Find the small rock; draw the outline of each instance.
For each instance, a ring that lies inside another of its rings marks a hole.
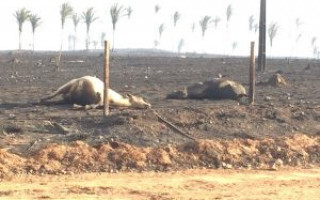
[[[277,159],[274,161],[270,163],[270,169],[274,170],[278,170],[278,169],[283,167],[283,161],[282,160],[278,158],[279,159]]]
[[[15,124],[9,124],[4,126],[4,131],[7,133],[23,133],[23,129],[19,126]]]
[[[85,105],[84,108],[85,110],[89,110],[92,109],[91,105]]]
[[[263,99],[265,99],[265,101],[270,101],[272,98],[269,96],[267,96]]]
[[[48,129],[49,132],[51,132],[59,134],[67,134],[69,131],[69,129],[55,122],[46,121],[45,128]]]
[[[65,134],[69,132],[69,130],[65,127],[55,122],[51,124],[53,124],[53,125],[57,130],[58,131],[63,134]]]
[[[224,162],[222,162],[222,168],[227,169],[231,169],[234,167],[230,164],[228,164]]]
[[[276,159],[275,164],[280,167],[283,167],[283,163],[282,159],[278,159],[280,158]]]
[[[251,164],[247,164],[245,167],[250,170],[251,168],[252,170],[252,165]]]
[[[228,164],[224,167],[227,169],[232,169],[234,167],[230,164]]]
[[[16,119],[16,116],[12,113],[9,114],[9,119],[10,119],[13,120],[11,119]]]

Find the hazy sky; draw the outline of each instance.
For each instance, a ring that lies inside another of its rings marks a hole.
[[[36,31],[35,50],[56,50],[60,49],[61,28],[59,11],[62,3],[67,2],[74,7],[75,12],[80,14],[89,7],[94,7],[98,20],[93,23],[91,29],[91,40],[100,41],[102,31],[106,33],[106,39],[112,41],[112,26],[109,11],[111,6],[116,3],[125,7],[131,6],[133,12],[130,20],[125,16],[121,18],[117,25],[115,44],[115,48],[153,48],[155,39],[161,42],[157,48],[176,51],[180,39],[184,40],[183,52],[189,52],[245,55],[249,54],[250,41],[256,39],[257,35],[249,31],[249,16],[253,15],[258,23],[259,0],[150,0],[68,0],[1,0],[0,5],[0,24],[4,27],[1,32],[0,50],[18,49],[18,26],[13,15],[15,11],[24,7],[42,18],[42,24]],[[313,56],[313,49],[311,42],[312,37],[320,37],[320,26],[319,17],[320,1],[316,0],[267,0],[267,25],[275,21],[279,26],[278,33],[275,37],[273,47],[270,48],[269,40],[267,45],[268,55],[277,56]],[[200,19],[206,15],[213,17],[219,16],[221,20],[216,30],[213,23],[208,26],[204,39],[201,35],[201,30],[199,24]],[[22,49],[32,49],[32,36],[30,23],[26,22],[23,27],[22,40]],[[77,49],[85,49],[86,26],[82,21],[78,27],[77,35],[78,41],[76,45]],[[66,20],[64,35],[64,49],[68,50],[68,35],[74,35],[72,19]],[[232,5],[233,12],[227,29],[226,22],[226,9],[228,5]],[[176,10],[182,15],[175,29],[173,26],[173,15]],[[160,41],[159,39],[158,27],[163,22],[166,26]],[[155,5],[160,5],[160,12],[156,15],[154,9]],[[302,22],[298,30],[296,26],[297,17]],[[193,34],[191,27],[194,22],[196,27]],[[299,34],[303,35],[296,43],[295,40]],[[232,44],[237,44],[236,48],[232,49]],[[320,44],[317,40],[316,45]]]

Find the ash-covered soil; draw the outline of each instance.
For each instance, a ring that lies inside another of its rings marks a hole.
[[[153,105],[152,110],[112,109],[110,117],[102,118],[102,110],[73,109],[72,105],[42,105],[38,103],[40,98],[46,96],[63,84],[72,79],[87,75],[94,75],[102,79],[103,73],[103,53],[89,52],[63,53],[61,70],[56,70],[55,64],[49,60],[58,53],[44,52],[32,54],[31,52],[0,52],[0,84],[1,88],[0,99],[0,171],[3,175],[17,172],[50,173],[132,170],[171,170],[193,168],[274,168],[278,166],[319,166],[320,160],[320,88],[320,63],[314,60],[297,60],[273,59],[267,61],[267,72],[257,73],[257,83],[265,83],[275,72],[280,72],[287,82],[286,86],[277,87],[264,84],[256,84],[256,105],[243,105],[231,100],[216,101],[212,100],[169,100],[165,98],[168,93],[215,76],[220,73],[240,82],[248,89],[249,58],[228,58],[163,56],[147,54],[143,55],[112,55],[110,69],[110,87],[123,94],[128,92],[141,96]],[[159,119],[155,112],[164,119],[192,138],[187,137]],[[10,62],[14,58],[18,59],[14,62]]]

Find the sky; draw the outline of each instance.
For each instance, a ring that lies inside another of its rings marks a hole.
[[[245,56],[250,54],[250,41],[256,41],[256,53],[258,33],[249,32],[249,16],[253,15],[257,24],[259,17],[260,0],[148,0],[40,0],[1,0],[0,5],[0,23],[4,28],[0,34],[0,50],[11,50],[18,49],[18,25],[14,16],[15,11],[24,7],[42,18],[42,22],[35,32],[35,50],[60,50],[61,37],[63,37],[63,50],[70,50],[73,46],[68,41],[69,36],[77,36],[76,50],[85,49],[86,29],[86,23],[80,22],[76,33],[71,19],[67,19],[63,33],[61,34],[60,10],[61,4],[67,2],[74,8],[74,12],[79,15],[92,6],[98,19],[92,24],[90,34],[91,41],[98,41],[97,48],[101,48],[101,34],[105,32],[106,38],[116,49],[123,48],[154,48],[155,40],[160,44],[155,48],[171,51],[177,52],[179,41],[183,38],[184,44],[181,49],[182,52],[240,55]],[[278,32],[274,38],[272,48],[267,36],[267,56],[289,56],[310,57],[314,56],[313,49],[320,44],[320,11],[320,1],[316,0],[267,0],[267,26],[272,23],[277,23],[279,27]],[[130,6],[133,11],[130,19],[126,16],[121,17],[117,25],[114,45],[112,41],[113,36],[111,18],[109,13],[110,7],[115,4],[121,5],[125,8]],[[32,50],[32,35],[30,22],[26,22],[23,27],[22,38],[22,49]],[[221,20],[216,29],[211,22],[203,38],[199,22],[206,15],[212,18],[218,16]],[[231,5],[233,11],[228,26],[226,18],[227,5]],[[175,28],[173,25],[173,15],[177,11],[182,15]],[[158,31],[159,26],[163,23],[165,28],[160,39]],[[319,38],[312,47],[311,43],[313,37]],[[155,14],[155,4],[160,6],[159,12]],[[301,21],[301,25],[297,28],[296,23],[297,18]],[[301,33],[301,38],[297,41],[295,40]],[[192,32],[193,22],[196,30]],[[92,44],[90,48],[95,48]]]

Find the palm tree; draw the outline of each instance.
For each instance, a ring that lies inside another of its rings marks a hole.
[[[123,10],[123,6],[118,6],[118,4],[114,4],[110,9],[110,13],[112,21],[113,31],[113,44],[112,51],[114,50],[115,44],[115,34],[116,26],[120,18],[120,17],[124,16],[122,14]]]
[[[318,46],[314,46],[313,51],[314,57],[316,60],[318,56],[319,58],[319,53]]]
[[[158,28],[159,39],[154,40],[154,46],[157,47],[159,46],[161,42],[161,38],[163,33],[165,29],[165,24],[163,23],[159,25]]]
[[[63,38],[64,28],[65,22],[67,18],[73,15],[73,8],[67,3],[63,3],[61,6],[60,12],[61,20],[61,43],[60,50],[57,60],[57,70],[59,70],[60,66],[60,62],[61,58],[63,43]]]
[[[255,24],[255,20],[254,15],[250,15],[248,19],[249,30],[250,34],[250,40],[256,41],[254,40],[256,40],[255,36],[258,28],[258,26],[259,25]]]
[[[199,23],[201,27],[202,33],[202,37],[206,36],[205,35],[205,33],[208,28],[208,26],[211,21],[211,19],[210,21],[211,17],[206,15],[206,16],[203,17],[199,22]]]
[[[159,41],[158,40],[154,40],[154,48],[157,48],[159,44]]]
[[[63,3],[61,6],[60,14],[61,16],[61,26],[63,30],[64,28],[65,22],[67,18],[73,15],[73,8],[67,3]]]
[[[259,28],[259,24],[257,22],[254,26],[254,30],[255,34],[256,34]]]
[[[21,50],[21,37],[23,29],[23,25],[25,21],[29,18],[30,13],[31,12],[25,9],[27,8],[23,8],[19,10],[17,10],[14,14],[14,15],[17,21],[19,28],[19,50]]]
[[[230,3],[227,7],[226,12],[226,41],[224,42],[228,43],[229,37],[228,33],[229,31],[229,24],[231,17],[233,13],[233,9],[231,4]],[[228,45],[225,45],[225,48],[227,48]],[[225,51],[226,54],[226,49]]]
[[[226,11],[227,23],[226,25],[228,29],[228,25],[230,20],[233,13],[233,9],[231,4],[230,3],[227,7]]]
[[[278,32],[279,27],[277,23],[273,22],[272,21],[269,25],[268,30],[268,34],[270,42],[270,56],[271,54],[272,47],[273,45],[273,41]]]
[[[29,22],[30,20],[32,30],[33,38],[33,52],[35,48],[34,49],[35,45],[35,31],[38,26],[39,28],[39,26],[41,23],[41,18],[35,14],[31,14],[29,17]]]
[[[294,41],[291,46],[290,54],[290,58],[292,57],[295,49],[298,43],[302,36],[302,34],[300,30],[300,25],[301,27],[302,23],[300,19],[301,18],[296,18],[295,21],[296,35],[294,35]],[[288,63],[289,65],[289,62]]]
[[[74,33],[75,35],[74,38],[73,48],[75,51],[76,47],[77,35],[77,28],[80,21],[80,17],[76,14],[75,13],[72,17],[72,19],[74,27]]]
[[[162,36],[164,29],[165,31],[165,26],[163,22],[162,24],[160,24],[158,28],[159,36],[159,40],[161,40],[161,36]]]
[[[300,19],[301,18],[296,18],[295,23],[298,30],[302,24],[303,24]]]
[[[317,39],[318,38],[314,36],[313,38],[312,36],[311,43],[311,44],[313,51],[314,56],[316,56],[317,53],[318,55],[318,48],[316,44]]]
[[[157,4],[156,6],[155,4],[155,14],[157,14],[159,12],[160,8],[161,7]]]
[[[89,49],[90,39],[90,34],[89,36],[90,28],[91,24],[98,19],[98,18],[94,16],[95,14],[94,9],[93,11],[93,7],[91,7],[86,10],[86,11],[82,13],[82,17],[84,21],[86,24],[87,30],[86,28],[87,36],[86,43],[86,47],[87,51]]]
[[[217,28],[219,23],[221,20],[222,19],[218,16],[216,16],[212,21],[214,24],[215,28]]]
[[[196,26],[194,22],[193,22],[191,26],[191,30],[193,34],[195,30],[195,28]]]
[[[100,36],[101,47],[104,48],[104,40],[105,42],[106,33],[104,32],[102,32]]]
[[[184,45],[185,44],[184,39],[181,38],[178,44],[178,54],[182,53],[181,52],[181,50]]]
[[[74,32],[77,32],[77,28],[80,21],[80,17],[76,14],[75,13],[72,17],[72,19],[74,26]]]
[[[236,41],[235,40],[232,44],[232,49],[234,53],[235,50],[238,46],[238,42]]]
[[[295,39],[295,43],[298,43],[301,37],[302,37],[302,33],[298,30],[300,30],[300,26],[303,24],[300,19],[301,18],[296,18],[295,25],[296,23],[296,29],[298,33]]]
[[[316,44],[317,38],[318,37],[313,36],[315,37],[312,37],[311,41],[311,45],[314,46]]]
[[[269,25],[268,30],[268,34],[270,42],[270,46],[272,47],[273,45],[273,41],[278,31],[279,26],[278,25],[277,23],[273,22]]]
[[[253,15],[250,15],[248,20],[249,22],[249,30],[251,33],[254,29],[254,23],[255,19]]]
[[[98,42],[99,41],[95,40],[92,42],[94,46],[95,51],[97,48]]]
[[[128,19],[130,19],[133,11],[131,7],[132,6],[129,6],[125,9],[127,13],[126,15],[128,16]]]
[[[174,22],[174,26],[175,28],[178,21],[181,17],[181,15],[177,10],[174,14],[174,18],[173,16]]]

